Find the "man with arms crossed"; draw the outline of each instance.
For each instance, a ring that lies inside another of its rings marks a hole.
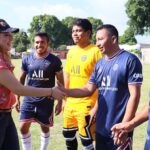
[[[65,87],[68,88],[78,88],[84,85],[88,80],[93,70],[95,64],[102,56],[102,55],[99,50],[96,46],[90,43],[90,38],[92,34],[92,26],[90,22],[86,19],[78,19],[73,22],[72,32],[72,36],[73,40],[76,45],[71,49],[69,51],[67,57],[66,64]],[[78,145],[76,137],[76,132],[78,129],[83,148],[84,149],[88,150],[92,150],[94,149],[93,144],[93,138],[92,136],[95,132],[95,124],[91,125],[89,123],[90,116],[89,115],[90,110],[94,107],[97,97],[97,93],[95,93],[89,97],[81,98],[76,98],[68,97],[66,100],[64,109],[64,113],[63,118],[64,116],[63,127],[63,135],[66,141],[66,145],[68,150],[77,150]]]
[[[48,52],[48,48],[49,38],[46,32],[40,32],[35,35],[34,42],[35,52],[28,55],[23,58],[22,65],[22,73],[20,77],[20,81],[23,85],[25,82],[26,76],[27,78],[27,85],[35,87],[44,87],[42,88],[50,87],[54,87],[55,85],[55,76],[59,82],[64,83],[62,67],[62,64],[59,58]],[[25,96],[21,107],[20,124],[21,138],[23,150],[31,150],[31,135],[29,130],[31,125],[31,123],[35,121],[39,123],[41,127],[41,150],[46,150],[49,142],[50,136],[49,127],[53,125],[53,114],[54,98],[52,97],[29,97]],[[56,106],[55,110],[55,114],[58,115],[61,111],[62,103],[61,99]]]

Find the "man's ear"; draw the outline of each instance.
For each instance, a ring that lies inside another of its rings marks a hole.
[[[112,36],[112,42],[113,44],[117,43],[117,39],[116,36]]]
[[[89,30],[88,29],[87,34],[90,38],[92,35],[91,31]]]

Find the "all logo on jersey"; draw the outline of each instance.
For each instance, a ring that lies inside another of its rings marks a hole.
[[[80,65],[73,65],[71,68],[71,73],[76,74],[80,74]]]
[[[81,59],[81,61],[86,61],[87,57],[86,55],[83,55]]]
[[[37,70],[39,71],[34,70],[30,78],[29,76],[30,81],[31,80],[38,80],[36,81],[40,80],[47,81],[50,79],[47,77],[44,78],[44,71],[42,70]]]
[[[32,75],[32,78],[43,78],[43,70],[38,70],[38,72],[36,72],[35,69]]]

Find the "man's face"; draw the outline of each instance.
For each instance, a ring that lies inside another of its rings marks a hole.
[[[112,39],[112,37],[106,29],[100,29],[102,30],[98,30],[96,34],[96,44],[99,49],[100,49],[103,54],[109,54],[110,50],[111,51],[113,42]]]
[[[81,44],[87,41],[89,41],[90,36],[90,32],[88,31],[84,31],[82,27],[75,25],[74,25],[72,29],[72,38],[75,44]]]
[[[10,33],[0,33],[0,45],[4,50],[9,51],[11,48],[12,41],[13,37],[12,39],[12,34]]]
[[[46,37],[44,36],[35,36],[34,41],[34,46],[36,50],[37,53],[39,54],[43,54],[47,52],[48,48],[48,42]]]

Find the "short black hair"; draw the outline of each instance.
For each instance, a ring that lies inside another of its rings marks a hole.
[[[110,24],[103,24],[105,25],[101,25],[97,27],[96,31],[100,30],[105,29],[108,31],[111,36],[116,36],[117,40],[118,43],[119,34],[118,31],[116,27]]]
[[[77,19],[75,19],[73,23],[73,27],[74,25],[81,26],[82,27],[84,31],[86,31],[90,30],[92,34],[92,26],[91,22],[87,19],[83,19],[79,18]]]
[[[48,43],[50,40],[48,34],[45,32],[39,32],[35,34],[35,38],[37,36],[46,37]]]

